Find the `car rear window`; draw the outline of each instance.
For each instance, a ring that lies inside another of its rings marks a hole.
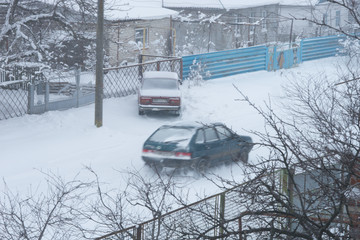
[[[166,143],[177,143],[185,146],[186,145],[188,144],[195,132],[195,128],[190,128],[170,127],[163,127],[158,130],[150,137],[150,141]]]
[[[158,78],[160,79],[154,78],[150,78],[146,79],[143,79],[142,89],[177,89],[177,80],[171,79],[166,79]]]

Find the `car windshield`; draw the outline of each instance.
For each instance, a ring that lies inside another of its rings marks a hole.
[[[149,78],[147,79],[143,79],[143,83],[142,88],[145,89],[177,89],[177,80],[173,79],[169,79],[153,78]]]
[[[150,141],[166,143],[176,143],[185,146],[188,144],[192,137],[195,133],[195,128],[175,127],[163,127],[158,130],[150,137]]]

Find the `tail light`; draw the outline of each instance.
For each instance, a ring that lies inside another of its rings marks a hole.
[[[152,98],[150,97],[140,97],[140,104],[146,105],[147,104],[151,104],[152,102]]]
[[[191,153],[187,152],[177,152],[176,151],[175,156],[180,158],[191,159]]]
[[[174,105],[179,106],[180,104],[180,98],[179,97],[175,97],[173,98],[169,98],[169,101],[170,105]]]
[[[141,152],[146,153],[153,153],[154,151],[155,150],[147,149],[143,149],[143,151]]]

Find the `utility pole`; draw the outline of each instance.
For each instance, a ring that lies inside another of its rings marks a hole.
[[[104,14],[104,0],[98,0],[98,15],[97,24],[96,47],[96,78],[95,101],[95,124],[98,128],[102,126],[103,124],[103,36]]]

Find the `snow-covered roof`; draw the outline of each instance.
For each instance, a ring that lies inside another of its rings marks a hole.
[[[233,9],[246,8],[266,5],[275,4],[285,5],[304,6],[312,5],[316,4],[319,0],[249,0],[195,0],[197,1],[185,0],[180,1],[178,0],[164,0],[164,6],[171,8],[171,7],[176,8],[204,8],[227,9]]]
[[[174,16],[178,14],[178,12],[170,9],[163,8],[161,4],[161,0],[141,0],[143,1],[135,0],[131,0],[119,1],[113,0],[107,2],[105,8],[104,19],[112,21],[123,20],[146,19],[159,19],[167,17]]]

